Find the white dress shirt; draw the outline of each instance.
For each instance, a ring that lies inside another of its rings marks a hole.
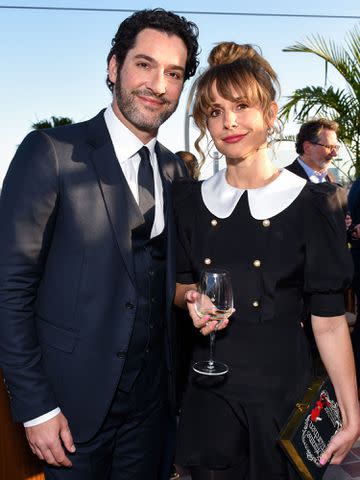
[[[117,118],[111,105],[104,111],[104,119],[110,135],[118,161],[135,200],[139,205],[138,190],[138,171],[141,159],[138,151],[145,145]],[[163,188],[155,150],[156,138],[152,138],[145,146],[149,149],[150,157],[150,162],[153,168],[154,176],[155,208],[155,215],[150,237],[152,238],[160,234],[164,228],[164,213]],[[24,427],[29,427],[38,425],[47,421],[59,414],[61,410],[57,407],[51,411],[44,414],[34,419],[24,422]]]
[[[115,153],[131,191],[138,205],[139,204],[138,191],[138,171],[141,159],[138,152],[144,145],[116,116],[110,105],[106,110],[104,114],[105,121],[114,147]],[[153,168],[154,176],[155,206],[155,213],[154,222],[150,237],[152,238],[160,234],[164,228],[164,214],[163,187],[155,150],[156,138],[154,138],[145,145],[149,150],[150,154],[150,162]]]
[[[321,183],[326,182],[327,172],[328,171],[326,171],[322,173],[316,171],[306,164],[301,158],[302,157],[298,157],[297,160],[301,166],[302,166],[306,173],[309,179],[312,183]]]

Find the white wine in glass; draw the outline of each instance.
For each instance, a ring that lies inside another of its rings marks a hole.
[[[203,270],[201,273],[198,288],[198,296],[195,305],[197,314],[201,317],[210,316],[209,321],[218,321],[219,323],[230,316],[233,312],[233,294],[230,276],[228,271],[221,269],[213,269],[209,270]],[[209,360],[196,362],[193,366],[193,370],[199,374],[214,376],[226,374],[229,370],[226,364],[214,360],[215,335],[215,331],[210,333],[210,356]]]

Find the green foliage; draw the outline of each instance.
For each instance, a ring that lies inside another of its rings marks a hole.
[[[60,126],[72,124],[73,122],[72,118],[66,117],[60,117],[52,116],[50,120],[46,120],[46,119],[33,123],[31,127],[32,129],[37,130],[48,128],[52,128]]]
[[[298,43],[282,50],[286,52],[293,52],[310,53],[322,59],[338,71],[345,81],[347,87],[343,89],[333,87],[309,86],[295,90],[280,111],[280,117],[284,120],[288,120],[292,115],[295,121],[302,123],[313,117],[321,116],[338,122],[340,126],[338,135],[349,153],[352,164],[347,173],[349,177],[354,173],[356,177],[360,175],[360,29],[358,25],[349,34],[344,46],[338,46],[332,41],[327,41],[321,36],[309,36],[306,43]]]

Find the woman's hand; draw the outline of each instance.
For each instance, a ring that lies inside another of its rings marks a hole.
[[[315,338],[320,355],[324,365],[334,386],[343,421],[343,426],[332,439],[320,459],[321,464],[324,465],[329,462],[332,464],[340,464],[355,442],[358,438],[360,433],[360,413],[354,361],[349,330],[345,316],[341,315],[334,317],[320,317],[312,314],[312,325]]]
[[[184,296],[184,300],[186,304],[191,318],[195,327],[200,330],[203,335],[207,335],[216,330],[220,330],[226,328],[229,322],[228,318],[224,319],[220,321],[215,320],[211,320],[209,314],[202,317],[198,315],[196,310],[195,305],[197,299],[200,294],[196,290],[190,289],[185,292]],[[209,299],[210,304],[212,305],[210,301]]]
[[[346,456],[355,442],[358,438],[360,433],[359,424],[357,429],[353,424],[351,426],[343,427],[340,429],[332,439],[324,452],[321,456],[320,461],[321,464],[324,465],[329,462],[332,464],[340,464]]]

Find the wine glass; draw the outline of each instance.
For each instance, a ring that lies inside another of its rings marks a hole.
[[[198,288],[198,294],[195,306],[197,314],[201,317],[209,316],[211,321],[215,320],[219,322],[229,317],[233,312],[233,294],[230,276],[229,272],[223,269],[213,269],[209,270],[203,270],[201,273]],[[210,332],[210,355],[209,360],[196,362],[193,366],[193,370],[199,374],[214,376],[226,374],[229,370],[227,365],[223,363],[214,360],[215,335],[215,331]]]

